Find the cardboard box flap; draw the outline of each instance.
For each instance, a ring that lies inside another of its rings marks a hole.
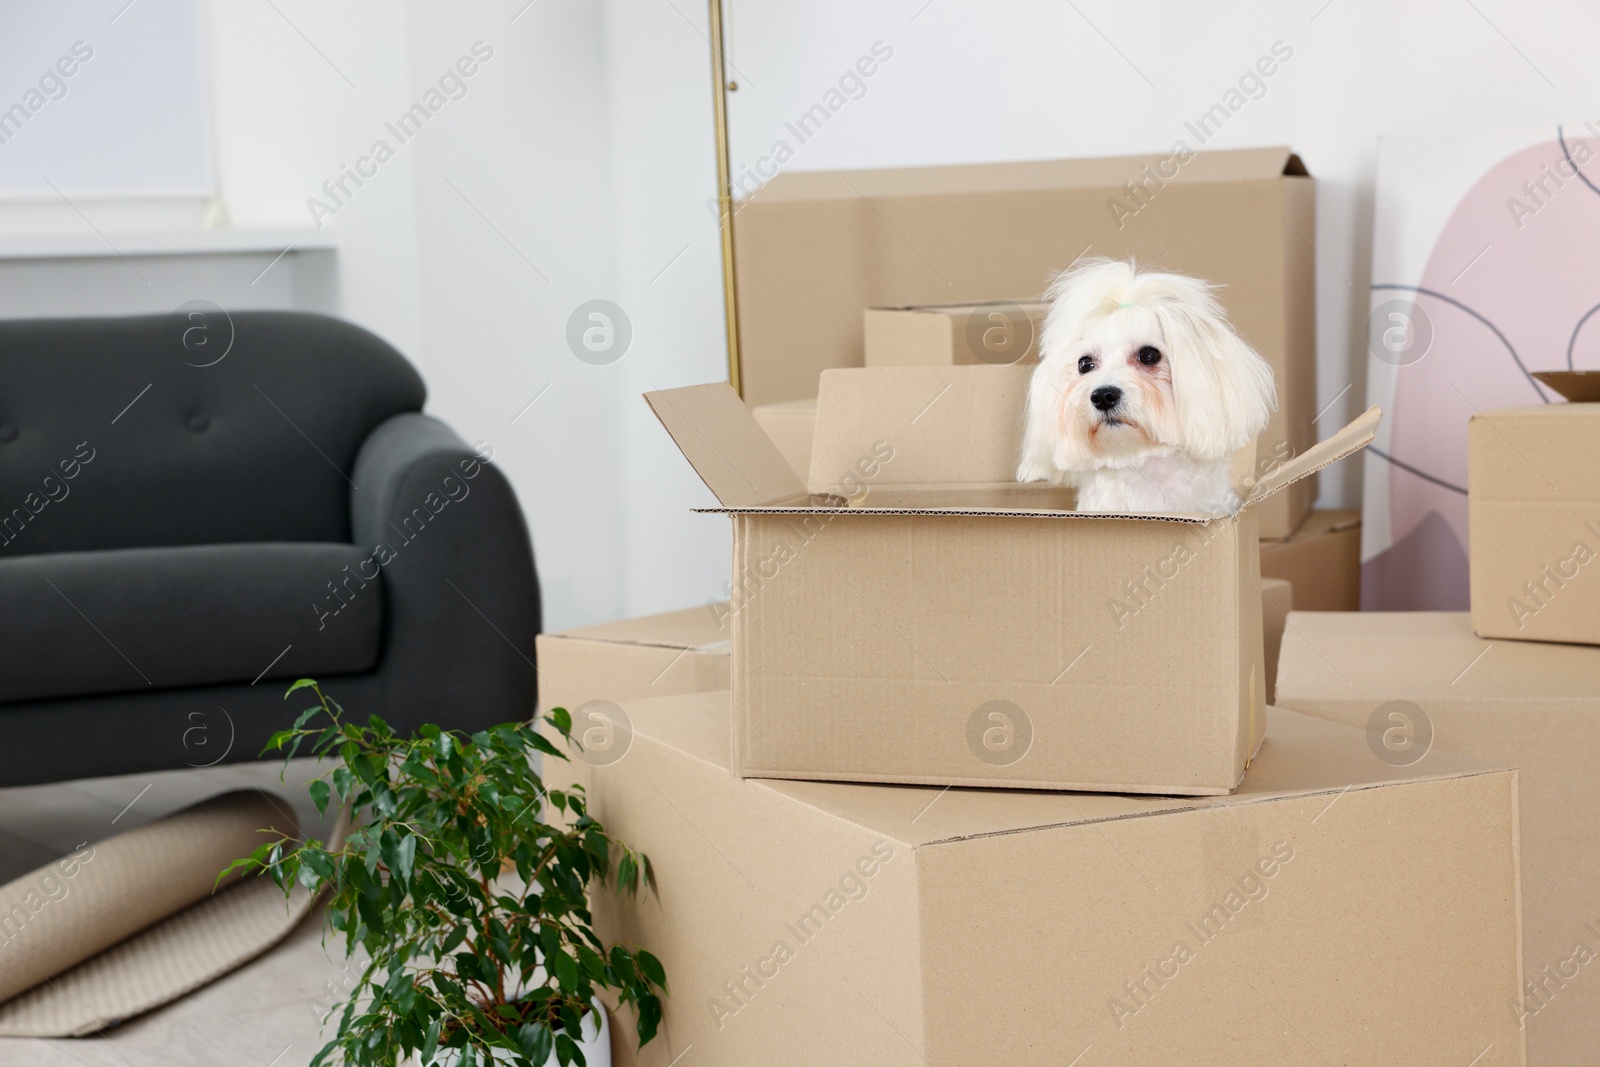
[[[1146,165],[1161,175],[1174,171],[1170,153],[1146,155],[965,164],[930,167],[884,168],[835,171],[784,171],[752,195],[765,204],[787,201],[843,200],[856,201],[878,197],[1003,193],[1047,189],[1121,189],[1124,183],[1137,179]],[[1265,181],[1281,177],[1309,177],[1309,172],[1299,157],[1286,146],[1198,152],[1163,181],[1168,184]]]
[[[758,788],[769,789],[913,847],[992,836],[1194,810],[1252,804],[1296,796],[1326,796],[1330,802],[1344,791],[1415,781],[1465,777],[1497,770],[1492,765],[1439,750],[1432,751],[1424,766],[1397,767],[1372,758],[1365,732],[1294,712],[1268,708],[1269,728],[1261,757],[1251,766],[1237,792],[1222,796],[1178,797],[999,789],[945,789],[929,786],[889,785],[758,779]],[[624,702],[635,734],[667,743],[700,760],[725,768],[728,764],[730,693],[711,692]]]
[[[1241,510],[1252,506],[1292,484],[1354,453],[1373,441],[1382,413],[1378,407],[1374,406],[1343,428],[1267,474],[1252,488]]]
[[[1600,402],[1600,370],[1573,370],[1534,372],[1533,377],[1556,392],[1569,402],[1586,403]]]
[[[804,489],[790,466],[731,387],[723,382],[646,393],[644,398],[702,480],[724,507],[743,507],[765,505],[804,496]]]
[[[861,479],[860,462],[892,448],[892,459],[880,464],[868,485],[927,488],[1015,486],[1025,398],[1032,366],[963,365],[830,369],[821,374],[809,486],[813,494],[842,493],[847,478]]]

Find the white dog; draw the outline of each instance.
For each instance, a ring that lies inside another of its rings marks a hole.
[[[1277,406],[1271,366],[1233,331],[1209,283],[1174,274],[1138,272],[1133,264],[1093,258],[1060,274],[1046,296],[1052,303],[1041,334],[1041,359],[1028,389],[1018,480],[1077,485],[1079,511],[1127,513],[1229,513],[1240,502],[1229,478],[1230,455],[1254,441]]]

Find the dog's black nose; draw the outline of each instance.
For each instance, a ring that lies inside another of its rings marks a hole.
[[[1092,405],[1101,412],[1108,412],[1118,405],[1122,396],[1122,390],[1115,386],[1102,386],[1093,390],[1090,395]]]

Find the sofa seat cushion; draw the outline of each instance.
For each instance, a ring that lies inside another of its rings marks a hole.
[[[275,542],[49,553],[0,560],[0,702],[358,672],[372,668],[378,660],[384,611],[382,580],[366,554],[351,544]]]

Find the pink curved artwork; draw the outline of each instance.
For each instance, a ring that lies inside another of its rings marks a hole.
[[[1387,312],[1389,300],[1413,301],[1422,321],[1411,329],[1433,335],[1422,358],[1373,356],[1374,380],[1391,375],[1392,395],[1372,398],[1386,406],[1387,434],[1366,464],[1368,511],[1388,505],[1387,545],[1366,545],[1361,606],[1369,610],[1463,610],[1468,607],[1467,422],[1474,412],[1560,399],[1532,379],[1531,371],[1600,367],[1600,158],[1600,143],[1591,130],[1568,128],[1500,160],[1481,175],[1456,205],[1435,240],[1420,279],[1382,277],[1376,264],[1371,302],[1376,314]]]

